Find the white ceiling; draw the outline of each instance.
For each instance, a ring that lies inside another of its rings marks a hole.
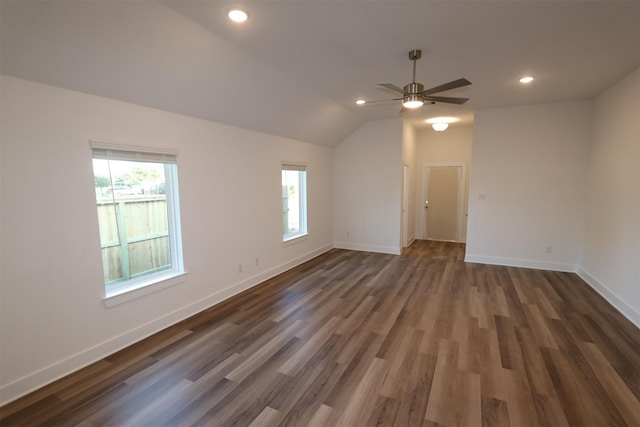
[[[386,81],[402,86],[411,81],[412,66],[407,51],[421,48],[424,56],[417,63],[417,80],[429,88],[464,76],[473,85],[440,94],[472,98],[465,106],[425,106],[404,116],[417,127],[426,127],[424,120],[437,115],[458,116],[463,124],[471,123],[475,109],[558,101],[592,97],[640,65],[640,1],[383,1],[379,0],[215,1],[1,1],[1,69],[3,74],[324,145],[335,145],[366,120],[398,117],[399,103],[354,106],[356,98],[375,100],[394,97],[391,93],[377,88],[376,83]],[[250,20],[241,26],[228,21],[224,13],[233,5],[241,5],[250,13]],[[528,73],[538,77],[529,87],[517,83],[518,78]]]

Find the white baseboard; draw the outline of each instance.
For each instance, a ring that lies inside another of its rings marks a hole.
[[[640,329],[640,313],[625,302],[614,292],[597,279],[587,272],[582,266],[578,266],[577,273],[582,279],[623,315],[636,326]]]
[[[373,245],[356,243],[344,242],[334,242],[334,246],[335,248],[352,250],[368,252],[385,253],[385,254],[400,255],[402,250],[402,247],[390,247]]]
[[[436,239],[430,238],[432,239],[423,239],[425,240],[439,242],[456,243],[466,243],[463,241],[454,240],[442,239]]]
[[[0,406],[10,402],[93,363],[168,327],[178,322],[196,314],[237,294],[322,254],[333,248],[333,245],[327,245],[277,266],[237,283],[186,306],[148,322],[133,329],[41,369],[0,387]]]
[[[506,266],[526,268],[576,273],[576,266],[572,264],[559,263],[553,262],[534,260],[528,260],[512,258],[475,255],[471,254],[466,254],[465,258],[465,262],[486,264]]]

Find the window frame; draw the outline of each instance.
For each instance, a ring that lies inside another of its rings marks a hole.
[[[308,211],[307,180],[308,168],[306,163],[286,161],[281,162],[281,183],[282,181],[282,173],[286,171],[298,171],[299,204],[299,232],[295,233],[285,233],[284,226],[282,230],[282,241],[284,245],[289,244],[300,239],[305,239],[308,235]],[[282,214],[285,214],[283,210]]]
[[[170,267],[145,274],[120,282],[112,283],[103,282],[104,295],[103,300],[107,306],[115,305],[181,282],[185,273],[182,245],[182,236],[180,216],[179,189],[177,163],[178,151],[173,149],[132,146],[90,141],[92,164],[94,159],[119,160],[126,161],[160,163],[164,164],[167,214],[168,235],[170,256]],[[102,263],[102,275],[104,278],[104,263]],[[92,173],[95,178],[95,173],[92,166]],[[98,220],[98,234],[100,225]]]

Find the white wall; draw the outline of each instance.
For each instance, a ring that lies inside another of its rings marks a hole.
[[[579,274],[600,292],[640,328],[640,69],[638,69],[596,98],[594,108],[594,128],[589,167],[587,222],[584,250],[580,263]]]
[[[333,162],[332,149],[143,107],[2,76],[1,85],[1,192],[2,198],[1,239],[2,263],[1,268],[0,371],[1,401],[7,401],[104,356],[332,247],[333,223]],[[184,259],[188,275],[185,282],[109,309],[102,302],[104,291],[89,139],[122,144],[178,148],[178,160]],[[286,247],[281,244],[282,227],[280,169],[282,159],[308,163],[308,239]],[[245,272],[238,274],[238,265],[242,264]],[[260,257],[260,266],[255,266],[255,257]]]
[[[466,261],[569,271],[575,271],[581,252],[586,214],[586,185],[589,147],[591,136],[592,102],[577,101],[480,110],[475,113],[473,147],[471,170]],[[549,246],[552,253],[546,253]]]
[[[466,241],[467,223],[466,215],[468,208],[469,181],[473,136],[473,126],[459,126],[451,125],[446,131],[437,132],[430,128],[419,130],[417,137],[417,147],[416,162],[418,170],[417,177],[416,195],[418,202],[415,207],[416,225],[416,234],[421,238],[425,238],[424,233],[425,211],[423,202],[424,188],[424,164],[461,164],[465,165],[464,190],[464,212],[462,228],[462,241]]]
[[[343,248],[397,254],[401,253],[401,210],[403,171],[402,158],[402,118],[389,119],[367,122],[355,131],[334,149],[334,243],[336,247]]]
[[[416,154],[417,132],[415,128],[407,121],[403,119],[402,144],[402,151],[403,167],[408,164],[409,170],[409,175],[406,190],[403,186],[403,197],[407,193],[407,224],[403,224],[403,228],[406,227],[406,239],[402,243],[404,247],[408,247],[416,238],[416,221],[415,217],[416,193],[416,180],[418,169],[416,161]],[[403,209],[405,203],[403,198]]]

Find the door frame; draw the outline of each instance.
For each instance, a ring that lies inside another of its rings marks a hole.
[[[458,211],[456,229],[456,242],[461,242],[464,217],[464,196],[466,192],[465,183],[466,185],[466,166],[464,162],[425,162],[422,166],[422,183],[420,207],[421,211],[419,216],[421,219],[421,231],[422,239],[426,241],[427,235],[426,224],[427,220],[426,215],[426,210],[424,204],[428,188],[428,177],[427,168],[438,167],[459,167],[458,182],[457,207]]]
[[[409,246],[409,232],[408,228],[410,203],[410,192],[411,188],[410,183],[410,164],[404,162],[403,167],[403,189],[402,212],[402,247],[405,248]]]

